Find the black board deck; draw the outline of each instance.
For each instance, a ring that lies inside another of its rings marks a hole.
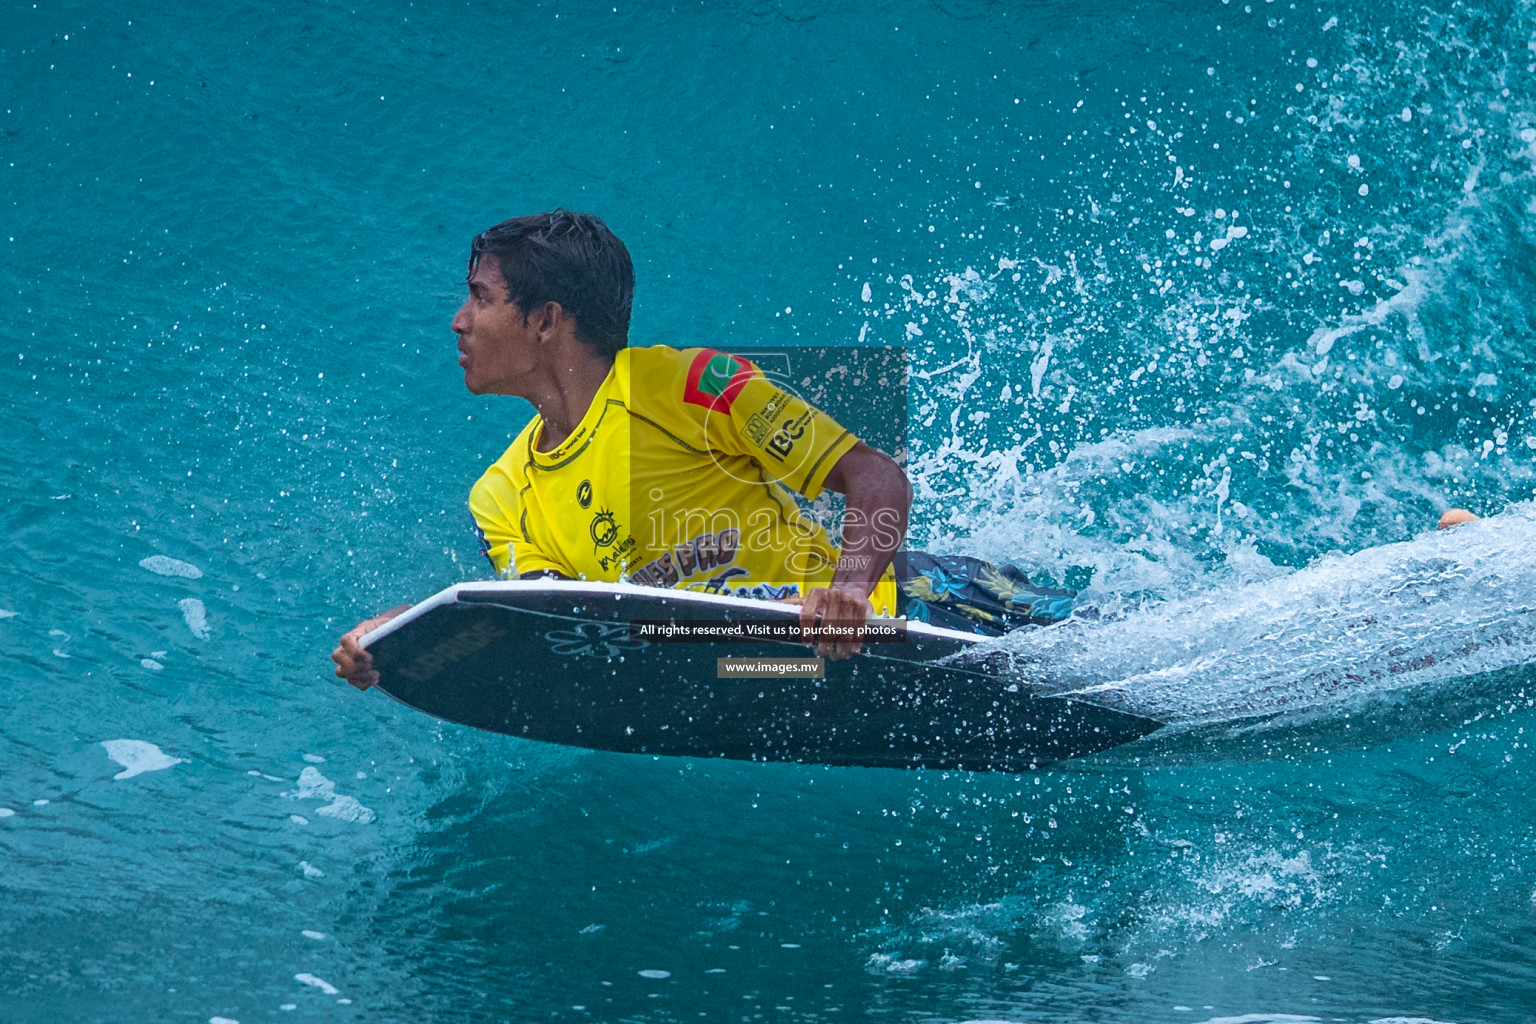
[[[825,678],[717,678],[717,657],[810,657],[810,649],[793,641],[657,642],[631,638],[631,620],[795,620],[797,612],[786,605],[624,584],[513,581],[452,586],[363,638],[381,675],[380,690],[410,707],[451,722],[534,740],[614,752],[883,767],[1022,771],[1126,743],[1161,727],[1159,722],[1067,698],[1034,696],[1019,680],[982,664],[941,664],[976,641],[967,634],[910,623],[905,642],[869,644],[853,659],[825,662]]]

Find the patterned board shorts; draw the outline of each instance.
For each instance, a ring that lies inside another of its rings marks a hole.
[[[896,555],[895,565],[899,594],[898,613],[909,619],[941,627],[996,636],[1026,625],[1047,625],[1067,619],[1074,611],[1076,591],[1038,587],[1013,565],[996,566],[974,557],[959,555],[934,555],[917,550]]]

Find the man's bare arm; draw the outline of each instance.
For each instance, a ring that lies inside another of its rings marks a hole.
[[[912,494],[906,474],[893,459],[861,442],[842,456],[825,478],[825,486],[846,496],[842,551],[831,586],[810,591],[801,606],[801,623],[808,628],[825,623],[852,626],[864,625],[870,612],[869,598],[905,537]],[[829,640],[817,644],[817,653],[839,660],[858,653],[862,646],[858,640]]]
[[[905,538],[912,495],[912,489],[902,468],[884,453],[861,443],[843,455],[825,478],[825,486],[846,496],[842,551],[832,584],[834,588],[858,591],[867,600]]]

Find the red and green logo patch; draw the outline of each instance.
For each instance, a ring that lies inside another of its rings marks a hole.
[[[684,401],[710,410],[729,414],[733,400],[757,371],[747,360],[726,353],[705,349],[697,354],[690,365],[684,391]]]

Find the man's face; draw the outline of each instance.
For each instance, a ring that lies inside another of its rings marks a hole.
[[[508,300],[508,292],[498,263],[493,257],[485,256],[479,262],[468,280],[469,296],[453,318],[451,329],[458,335],[459,363],[464,370],[465,387],[473,394],[518,394],[517,386],[537,366],[539,343],[537,332],[518,306]]]

